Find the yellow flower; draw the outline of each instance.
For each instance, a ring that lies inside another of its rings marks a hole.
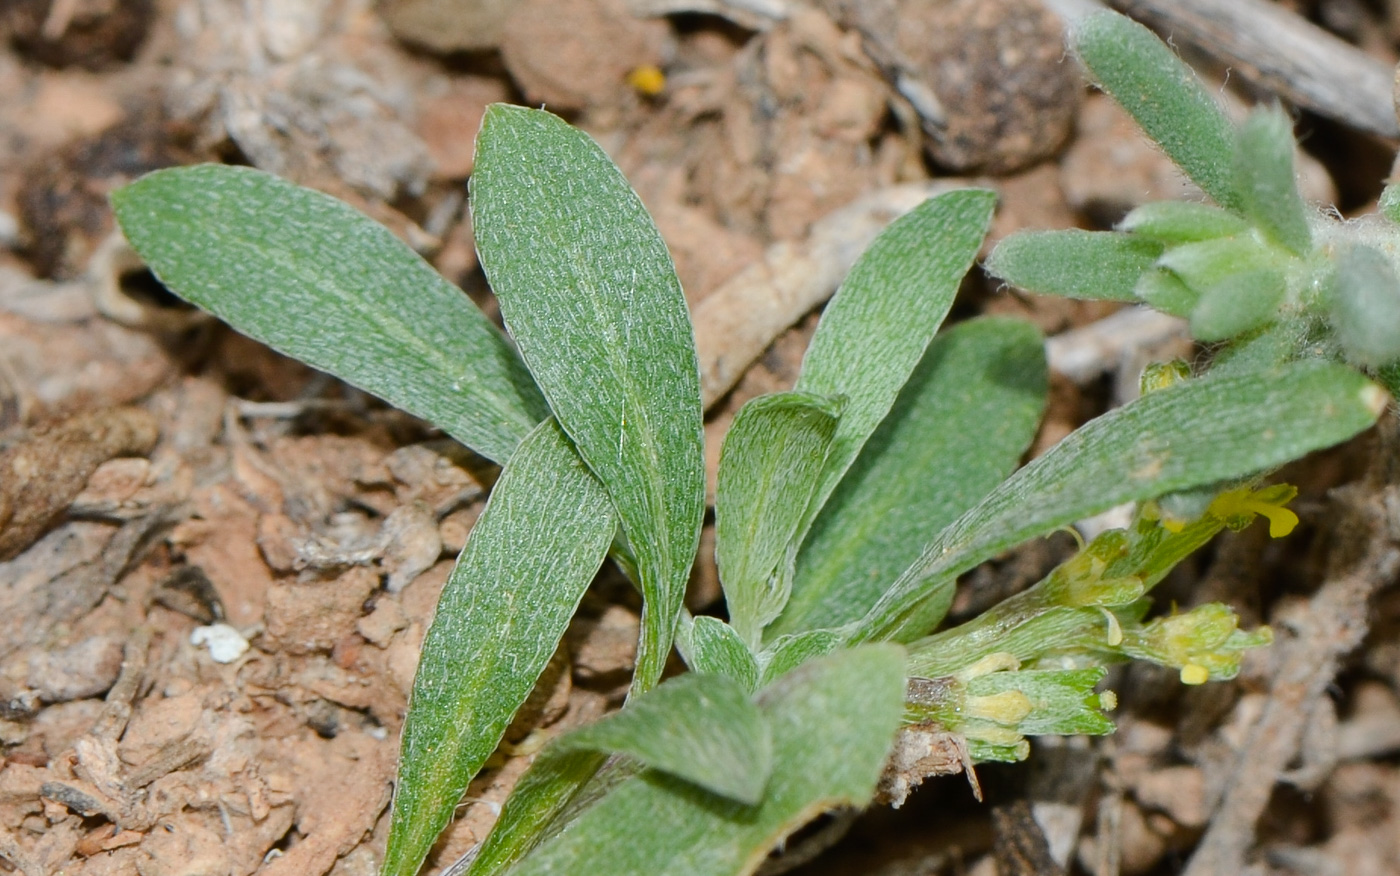
[[[654,65],[649,64],[636,67],[627,74],[627,83],[639,93],[647,97],[654,97],[658,95],[666,88],[666,78],[664,72]]]
[[[1283,506],[1297,495],[1296,487],[1284,484],[1269,487],[1256,491],[1243,487],[1220,494],[1209,506],[1208,512],[1232,528],[1241,528],[1256,516],[1264,516],[1269,522],[1270,537],[1277,538],[1285,536],[1292,532],[1299,522],[1298,515]]]
[[[1207,667],[1197,664],[1188,664],[1180,668],[1180,679],[1183,684],[1193,686],[1205,684],[1210,678],[1210,673]]]

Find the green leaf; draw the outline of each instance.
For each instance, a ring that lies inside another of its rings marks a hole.
[[[966,674],[970,668],[1003,660],[1024,665],[1045,658],[1053,665],[1069,651],[1079,657],[1106,638],[1112,618],[1103,603],[1090,606],[1036,605],[1020,597],[1043,588],[1044,578],[1041,584],[1005,600],[969,621],[910,643],[909,671],[911,675],[934,678]],[[1144,590],[1139,581],[1136,589],[1139,596]],[[987,660],[994,654],[999,656],[994,660]]]
[[[779,636],[759,657],[759,664],[761,668],[760,685],[765,686],[810,661],[831,654],[844,644],[844,636],[837,630],[819,629]]]
[[[1379,212],[1393,223],[1400,224],[1400,185],[1392,183],[1385,186],[1380,196],[1378,206]]]
[[[249,168],[204,165],[157,171],[111,194],[115,215],[129,241],[167,288],[263,343],[336,376],[434,424],[484,456],[504,464],[526,433],[550,413],[527,371],[507,341],[467,297],[382,226],[338,200]]]
[[[1312,247],[1307,211],[1298,189],[1294,169],[1294,142],[1291,124],[1281,108],[1275,106],[1269,109],[1256,108],[1240,129],[1234,165],[1237,189],[1241,197],[1243,212],[1276,243],[1299,255],[1305,255]]]
[[[1222,376],[1252,372],[1267,372],[1300,357],[1300,351],[1315,348],[1316,338],[1309,338],[1311,327],[1308,323],[1295,320],[1279,320],[1249,335],[1232,339],[1230,343],[1219,348],[1210,362],[1210,376]]]
[[[1366,367],[1380,367],[1400,359],[1400,280],[1391,261],[1378,249],[1364,245],[1339,248],[1336,258],[1336,269],[1331,298],[1331,316],[1338,340],[1350,361]]]
[[[1233,277],[1247,272],[1269,270],[1279,271],[1281,257],[1286,261],[1287,255],[1253,236],[1241,236],[1233,238],[1222,238],[1180,245],[1168,250],[1157,262],[1158,266],[1171,271],[1190,287],[1201,292]]]
[[[1136,234],[1169,243],[1193,242],[1242,234],[1248,230],[1248,224],[1236,214],[1210,204],[1179,201],[1158,201],[1147,203],[1132,210],[1117,226],[1117,230]]]
[[[1131,115],[1141,127],[1202,190],[1224,208],[1239,209],[1242,203],[1234,185],[1232,161],[1236,149],[1233,126],[1193,72],[1146,27],[1113,12],[1101,12],[1082,17],[1072,34],[1076,50],[1092,79]]]
[[[657,683],[669,653],[691,565],[696,553],[704,504],[701,409],[698,366],[688,311],[666,247],[641,202],[616,167],[589,137],[547,112],[497,104],[487,110],[478,142],[470,196],[478,251],[506,323],[555,414],[587,464],[608,490],[636,559],[645,604],[633,692],[642,692]]]
[[[980,319],[958,325],[935,339],[887,418],[876,431],[819,516],[799,554],[791,602],[772,629],[776,633],[839,626],[862,617],[938,533],[1012,473],[1036,432],[1049,386],[1042,338],[1031,324],[1012,319]]]
[[[1190,316],[1191,332],[1196,339],[1207,342],[1223,340],[1256,329],[1276,319],[1286,291],[1286,281],[1282,272],[1274,267],[1240,272],[1227,277],[1204,291]]]
[[[966,738],[975,759],[1022,761],[1029,751],[1022,738],[1029,735],[1105,735],[1115,731],[1113,723],[1103,712],[1106,700],[1093,690],[1107,673],[1102,666],[1080,669],[985,671],[995,661],[990,661],[968,672],[973,676],[917,676],[911,680],[906,720],[932,723]],[[1096,613],[1099,626],[1103,626],[1103,613]]]
[[[791,392],[761,396],[748,402],[738,412],[724,441],[718,467],[715,515],[716,560],[733,628],[751,648],[757,649],[764,626],[777,616],[786,602],[790,580],[786,561],[813,494],[839,422],[840,403],[807,393]]]
[[[954,587],[957,576],[1005,549],[1116,505],[1260,472],[1351,437],[1374,423],[1386,401],[1382,390],[1348,367],[1313,360],[1291,363],[1269,372],[1250,372],[1188,381],[1150,393],[1085,425],[1018,472],[941,533],[850,634],[853,641],[890,638],[907,640],[927,632],[927,617],[912,625],[904,623],[925,599],[947,599],[944,589]]]
[[[487,838],[476,850],[465,876],[500,876],[538,844],[561,829],[568,816],[587,804],[581,798],[590,797],[593,786],[590,781],[610,770],[602,769],[607,758],[603,753],[591,750],[554,749],[547,747],[536,758],[512,790]]]
[[[732,626],[714,617],[701,616],[694,618],[689,628],[689,665],[693,671],[722,674],[740,683],[748,691],[753,692],[759,688],[759,667],[754,655]]]
[[[963,276],[972,264],[989,225],[996,198],[991,191],[970,189],[950,192],[927,201],[887,227],[857,262],[824,312],[804,359],[796,390],[834,397],[847,398],[820,484],[809,511],[808,522],[815,516],[879,422],[883,420],[949,310]]]
[[[450,576],[425,639],[405,721],[392,822],[383,872],[386,876],[414,876],[472,778],[493,751],[553,653],[583,593],[603,561],[616,526],[606,493],[584,466],[558,426],[550,419],[529,435],[505,467]]]
[[[774,771],[762,803],[749,807],[709,793],[679,779],[652,770],[626,780],[584,812],[566,829],[540,845],[511,871],[512,876],[564,876],[595,872],[618,876],[731,876],[752,873],[773,846],[823,810],[844,805],[862,805],[870,799],[902,714],[905,682],[902,649],[878,644],[807,663],[758,695],[758,702],[773,728]]]
[[[1034,292],[1078,299],[1136,301],[1134,286],[1140,276],[1150,269],[1165,247],[1161,242],[1121,233],[1067,230],[1018,232],[1003,239],[992,252],[985,267],[991,274],[1015,286]]]
[[[1102,666],[1075,670],[1052,669],[988,673],[967,682],[967,697],[994,698],[1003,697],[1012,692],[1027,697],[1029,710],[1025,717],[1013,724],[1015,731],[1026,736],[1053,735],[1106,735],[1114,732],[1115,724],[1102,712],[1101,699],[1093,690],[1107,672]],[[968,736],[976,736],[976,730],[968,730]]]
[[[670,680],[642,695],[632,698],[627,707],[560,738],[555,744],[562,749],[588,749],[630,756],[646,766],[686,780],[719,795],[750,805],[760,802],[773,767],[772,735],[765,717],[749,699],[749,693],[730,678],[716,674],[688,673]]]
[[[1135,287],[1135,294],[1145,303],[1161,312],[1180,317],[1188,317],[1200,300],[1201,293],[1183,282],[1176,274],[1165,270],[1155,269],[1141,275]]]

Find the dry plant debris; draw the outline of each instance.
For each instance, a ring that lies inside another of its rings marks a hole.
[[[123,407],[80,413],[48,428],[36,430],[0,454],[0,475],[4,478],[0,493],[0,561],[11,559],[31,544],[63,514],[101,464],[116,457],[140,455],[149,452],[156,443],[159,425],[153,416],[142,408]]]

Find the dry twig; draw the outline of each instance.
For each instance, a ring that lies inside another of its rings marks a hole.
[[[1301,750],[1307,721],[1337,673],[1342,658],[1360,644],[1368,628],[1368,608],[1372,596],[1395,579],[1400,570],[1400,483],[1394,462],[1400,442],[1400,421],[1392,415],[1383,420],[1373,480],[1337,490],[1338,518],[1332,533],[1327,579],[1303,610],[1290,615],[1274,653],[1275,667],[1268,702],[1241,747],[1207,831],[1192,858],[1186,876],[1243,872],[1257,822],[1267,805],[1275,784]]]
[[[1226,63],[1246,79],[1272,91],[1295,104],[1365,132],[1392,139],[1400,138],[1400,128],[1392,102],[1392,72],[1386,65],[1352,45],[1287,10],[1284,6],[1263,0],[1111,0],[1114,7],[1162,31],[1167,37],[1185,40]]]

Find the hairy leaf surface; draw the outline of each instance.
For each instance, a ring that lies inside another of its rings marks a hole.
[[[715,521],[716,559],[731,624],[742,639],[756,649],[765,625],[781,611],[788,597],[789,576],[788,563],[794,539],[804,519],[839,422],[839,405],[821,396],[794,392],[763,395],[746,403],[737,414],[725,439],[718,469]]]
[[[926,601],[944,602],[958,575],[1007,548],[1116,505],[1257,473],[1351,437],[1374,423],[1385,405],[1385,392],[1352,369],[1310,359],[1268,371],[1252,371],[1187,381],[1149,394],[1091,421],[1015,474],[940,534],[902,575],[869,614],[850,629],[854,641],[889,638],[906,641],[926,632],[942,618],[919,610]]]
[[[846,399],[841,417],[808,520],[820,509],[878,424],[883,420],[950,309],[960,283],[975,258],[991,219],[996,196],[990,191],[965,188],[934,197],[890,225],[861,256],[826,309],[804,359],[796,390]]]
[[[609,876],[734,876],[753,873],[774,845],[823,810],[843,805],[862,805],[870,799],[903,711],[905,681],[903,649],[888,645],[874,645],[846,651],[804,664],[758,695],[757,702],[773,728],[774,772],[761,804],[747,807],[659,771],[648,771],[619,783],[579,815],[569,828],[548,839],[511,870],[512,876],[569,876],[596,871],[602,861]]]
[[[627,707],[562,737],[555,744],[561,749],[589,749],[628,756],[646,766],[686,780],[719,795],[750,805],[759,803],[773,767],[772,738],[767,718],[749,698],[749,691],[732,679],[718,674],[689,673],[670,680],[631,701]]]
[[[1011,319],[979,319],[959,325],[936,338],[890,413],[868,443],[819,516],[799,554],[791,601],[771,632],[778,633],[839,626],[862,617],[939,532],[1003,481],[1015,468],[1035,434],[1045,403],[1048,379],[1042,338],[1031,324]]]
[[[1096,83],[1113,97],[1184,172],[1221,206],[1238,210],[1242,205],[1231,170],[1236,141],[1233,126],[1192,70],[1147,28],[1120,14],[1105,11],[1084,16],[1072,32],[1076,51]]]
[[[718,673],[732,678],[751,692],[759,687],[759,667],[755,656],[733,627],[717,618],[706,616],[698,616],[692,622],[689,629],[689,660],[692,671]]]
[[[387,876],[412,876],[418,869],[476,772],[491,754],[556,649],[582,595],[605,557],[617,524],[605,491],[583,465],[558,425],[549,419],[529,435],[504,469],[449,578],[423,646],[405,723],[391,829],[383,872]]]
[[[478,252],[508,328],[563,428],[611,496],[636,561],[645,604],[633,691],[642,692],[658,682],[670,648],[698,538],[705,502],[698,364],[687,307],[665,244],[642,204],[614,164],[587,135],[547,112],[498,104],[488,108],[478,140],[471,203]]]
[[[550,411],[516,352],[471,300],[380,224],[337,199],[247,167],[202,165],[157,171],[113,193],[111,202],[123,232],[157,277],[172,292],[223,319],[240,332],[340,378],[434,424],[480,454],[504,464],[519,442]]]
[[[1030,231],[1014,233],[1000,242],[987,261],[987,271],[1006,282],[1028,291],[1077,299],[1136,301],[1134,287],[1140,276],[1151,268],[1164,249],[1161,242],[1116,232],[1067,231]]]

